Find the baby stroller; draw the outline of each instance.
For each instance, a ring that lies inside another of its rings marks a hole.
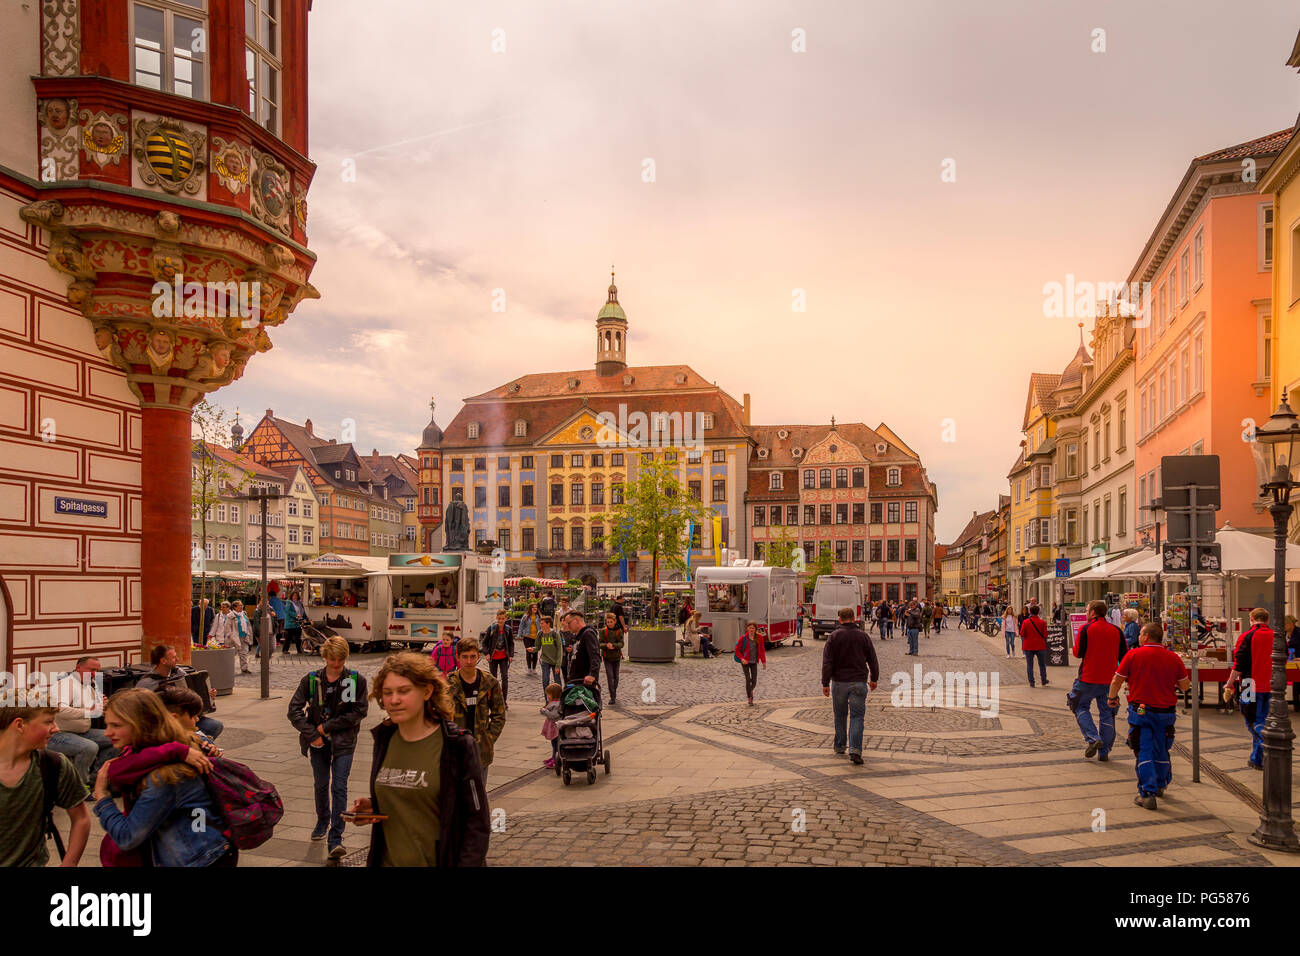
[[[305,655],[318,655],[320,649],[327,638],[337,634],[332,629],[322,624],[318,624],[303,620],[301,627],[301,653]]]
[[[557,776],[562,775],[565,785],[570,785],[574,770],[585,771],[589,785],[596,781],[596,765],[603,765],[606,775],[611,772],[609,751],[603,749],[600,694],[598,685],[566,684],[562,697],[562,717],[557,723],[559,741],[555,770]]]

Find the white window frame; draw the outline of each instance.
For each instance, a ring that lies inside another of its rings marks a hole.
[[[219,541],[217,544],[217,560],[222,562],[227,561],[227,543],[223,541]]]
[[[1180,254],[1178,266],[1179,270],[1180,295],[1179,302],[1180,308],[1186,306],[1190,298],[1190,251],[1185,246]]]
[[[1203,226],[1197,230],[1193,240],[1193,289],[1199,291],[1203,283],[1204,271],[1204,235]]]
[[[1204,390],[1204,332],[1198,332],[1192,339],[1192,359],[1193,393],[1198,394]]]
[[[1257,214],[1257,265],[1260,272],[1271,271],[1274,257],[1275,232],[1274,209],[1272,201],[1259,203]]]
[[[231,560],[237,562],[241,560],[241,544],[237,541],[232,541],[230,544],[230,552]]]
[[[148,7],[163,14],[163,49],[159,51],[162,73],[159,79],[161,92],[185,97],[202,102],[208,102],[211,79],[211,62],[209,55],[212,46],[208,5],[207,0],[201,0],[198,6],[167,0],[129,0],[130,71],[131,83],[146,89],[154,89],[137,82],[136,59],[137,55],[136,6]],[[192,59],[201,65],[203,76],[201,87],[193,97],[176,91],[174,18],[178,15],[200,22],[205,48],[200,58]]]
[[[771,472],[770,477],[769,490],[783,490],[782,483],[782,474],[779,472]]]
[[[1257,355],[1257,382],[1267,382],[1271,381],[1273,350],[1273,326],[1271,308],[1264,306],[1260,306],[1257,311],[1257,338],[1258,342]]]
[[[282,18],[284,0],[244,0],[245,16],[245,76],[249,83],[250,107],[247,111],[256,123],[279,137],[284,107],[284,84],[282,60],[280,53],[283,43]],[[276,49],[269,49],[261,42],[260,27],[266,6],[274,8],[274,15],[268,15],[274,26],[274,37]],[[275,75],[275,97],[267,98],[260,86],[264,67],[269,68]],[[253,6],[253,30],[250,34],[247,12],[249,6]],[[247,72],[250,56],[254,66],[254,77],[248,77]],[[268,99],[275,115],[269,118],[266,108]]]

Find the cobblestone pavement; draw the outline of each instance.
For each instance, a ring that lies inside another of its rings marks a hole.
[[[589,786],[581,774],[568,786],[540,764],[551,752],[527,697],[541,698],[540,680],[515,660],[508,719],[487,778],[495,825],[488,861],[498,865],[580,864],[689,865],[1110,865],[1121,863],[1158,866],[1287,864],[1295,861],[1259,852],[1245,841],[1258,816],[1242,795],[1259,788],[1259,778],[1238,772],[1246,734],[1238,716],[1202,714],[1202,759],[1214,765],[1198,785],[1189,782],[1188,753],[1174,752],[1175,783],[1155,814],[1134,806],[1133,758],[1120,741],[1109,764],[1083,759],[1083,739],[1062,701],[1074,668],[1049,668],[1050,687],[1028,688],[1022,659],[1006,660],[1000,639],[949,628],[920,641],[920,657],[906,656],[906,641],[873,639],[882,665],[880,687],[868,697],[863,767],[831,753],[832,705],[820,692],[821,641],[773,649],[759,677],[755,707],[745,704],[742,674],[730,656],[653,665],[623,662],[618,706],[606,708],[604,731],[614,770]],[[227,753],[277,785],[287,812],[270,843],[242,855],[241,865],[323,865],[326,848],[307,839],[315,819],[310,769],[285,718],[288,694],[320,659],[276,654],[271,669],[272,700],[259,701],[260,674],[237,675],[235,695],[218,699]],[[925,672],[976,673],[999,687],[996,716],[961,707],[891,706],[890,693],[897,679],[915,679],[917,665]],[[349,788],[350,798],[363,794],[369,770],[368,734],[363,734]],[[361,865],[367,840],[364,831],[348,829],[349,865]],[[371,678],[385,654],[354,655],[350,665]],[[1180,742],[1191,743],[1186,718],[1179,716]],[[366,728],[382,716],[372,704]]]

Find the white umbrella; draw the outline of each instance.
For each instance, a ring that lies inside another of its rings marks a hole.
[[[1271,574],[1274,568],[1275,547],[1273,538],[1269,535],[1254,534],[1238,530],[1227,523],[1216,534],[1215,542],[1221,545],[1223,571],[1251,575]],[[1300,567],[1300,545],[1286,543],[1286,564],[1288,568]]]
[[[1153,551],[1144,549],[1108,562],[1103,565],[1097,562],[1086,570],[1072,577],[1071,580],[1100,580],[1132,578],[1155,574],[1159,569],[1159,556]]]

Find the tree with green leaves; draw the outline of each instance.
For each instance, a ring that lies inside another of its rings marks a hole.
[[[766,564],[772,567],[786,567],[801,573],[805,570],[807,556],[803,554],[797,538],[792,534],[787,526],[779,526],[774,529],[769,529]]]
[[[713,514],[713,510],[691,496],[681,483],[677,462],[667,462],[660,458],[653,458],[648,461],[641,461],[637,471],[623,487],[623,501],[609,512],[594,516],[592,520],[607,525],[605,542],[611,554],[610,564],[622,560],[636,560],[641,553],[649,553],[652,560],[650,604],[652,610],[657,607],[660,564],[670,570],[687,571],[686,550],[690,544],[686,534],[689,522],[699,527]]]
[[[825,545],[813,561],[807,565],[807,578],[805,586],[809,594],[814,590],[818,578],[822,575],[834,574],[834,565],[832,553],[829,545]]]
[[[206,553],[208,540],[207,514],[230,490],[242,491],[251,477],[250,473],[215,455],[210,448],[214,445],[227,446],[230,440],[230,430],[235,419],[223,408],[210,404],[204,399],[195,406],[192,413],[191,437],[193,442],[192,469],[192,516],[200,522],[198,553],[192,556],[192,571],[197,570],[201,576],[200,597],[207,597]]]

